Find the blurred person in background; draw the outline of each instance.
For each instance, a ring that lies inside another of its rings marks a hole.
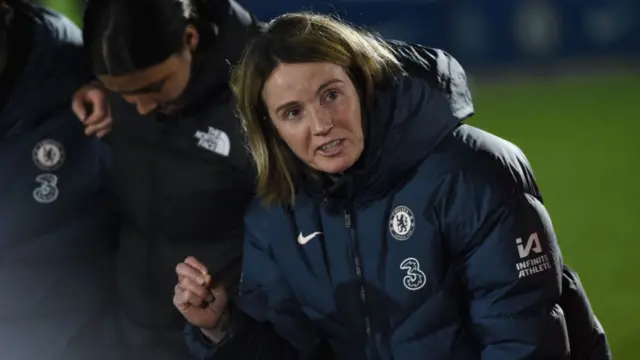
[[[92,76],[85,66],[81,31],[63,15],[20,0],[0,0],[0,288],[0,358],[4,360],[63,360],[114,359],[107,352],[115,346],[112,329],[108,325],[114,290],[115,258],[118,225],[116,214],[111,209],[108,187],[108,149],[97,139],[84,136],[83,129],[70,109],[70,96]]]
[[[74,109],[85,125],[87,134],[106,138],[113,148],[114,177],[123,219],[117,265],[121,336],[129,345],[121,359],[187,359],[189,354],[182,337],[185,321],[171,303],[174,286],[173,278],[176,267],[188,254],[207,254],[201,259],[215,276],[230,287],[238,284],[243,240],[243,215],[255,192],[255,171],[246,147],[239,120],[234,113],[233,96],[228,83],[232,67],[240,57],[246,44],[259,30],[257,21],[236,2],[227,0],[89,0],[84,15],[84,33],[85,49],[98,82],[82,88],[74,97]]]
[[[224,288],[209,281],[207,265],[189,257],[178,274],[174,304],[193,325],[185,334],[194,354],[201,359],[236,359],[247,351],[279,342],[284,355],[309,359],[322,339],[327,339],[338,359],[564,359],[610,359],[606,338],[574,273],[564,265],[558,243],[527,158],[514,144],[462,122],[475,113],[463,70],[456,60],[443,51],[373,37],[330,17],[308,14],[288,14],[273,20],[249,48],[236,69],[232,83],[257,169],[259,202],[251,206],[246,217],[243,277],[234,307],[227,304]],[[268,324],[260,336],[257,323]]]

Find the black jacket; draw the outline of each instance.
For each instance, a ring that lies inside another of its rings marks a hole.
[[[183,98],[185,108],[170,116],[158,114],[139,116],[134,107],[115,95],[110,99],[114,122],[109,140],[113,148],[114,182],[119,195],[123,221],[118,259],[118,282],[121,307],[127,319],[139,327],[154,333],[176,332],[178,338],[185,321],[171,303],[177,278],[175,272],[176,265],[190,255],[196,256],[207,265],[214,278],[238,278],[243,236],[243,214],[254,193],[255,173],[245,143],[239,119],[235,116],[233,97],[228,85],[231,65],[238,61],[249,38],[258,31],[258,25],[248,12],[231,1],[231,6],[218,21],[219,32],[214,41],[201,42],[196,54],[192,77]]]

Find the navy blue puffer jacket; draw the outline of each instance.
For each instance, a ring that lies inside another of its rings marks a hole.
[[[113,349],[108,327],[115,284],[114,253],[117,236],[116,217],[110,208],[110,195],[108,191],[108,149],[97,138],[84,136],[82,125],[72,113],[70,102],[73,92],[90,78],[90,72],[85,71],[80,30],[64,16],[20,1],[9,1],[16,4],[10,31],[9,61],[0,81],[0,358],[8,360],[59,360],[114,359],[108,351]]]
[[[326,343],[337,359],[474,360],[568,359],[571,353],[565,311],[561,306],[563,261],[553,228],[526,157],[513,143],[461,122],[474,113],[464,71],[452,57],[441,51],[393,42],[392,46],[411,75],[378,90],[376,104],[367,114],[366,150],[359,162],[334,184],[302,187],[292,208],[254,204],[246,216],[244,273],[235,316],[242,312],[261,325],[235,326],[229,338],[214,348],[192,329],[186,330],[193,350],[203,359],[220,359],[247,354],[266,358],[279,352],[304,359],[316,356],[319,344]],[[259,341],[259,332],[269,328],[282,340]],[[602,344],[603,332],[591,332],[593,323],[580,327]]]

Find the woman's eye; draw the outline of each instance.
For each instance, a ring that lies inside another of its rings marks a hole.
[[[292,109],[291,109],[285,112],[284,117],[286,119],[292,119],[300,116],[302,112],[300,109],[296,108]]]
[[[330,90],[326,92],[325,96],[325,100],[330,101],[335,100],[338,96],[338,92],[334,90]]]

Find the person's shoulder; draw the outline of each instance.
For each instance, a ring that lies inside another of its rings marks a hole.
[[[60,46],[67,47],[82,47],[82,34],[81,29],[63,14],[45,7],[37,5],[25,5],[24,11],[29,14],[36,24],[38,38],[42,43],[38,45],[55,48]]]
[[[45,8],[40,8],[40,16],[41,26],[43,30],[41,33],[40,44],[50,55],[50,61],[60,67],[66,68],[72,73],[82,73],[83,76],[88,74],[88,68],[85,61],[82,38],[82,33],[78,26],[64,15]]]
[[[84,57],[81,30],[67,17],[55,11],[36,5],[26,5],[25,11],[31,19],[34,27],[31,52],[27,72],[30,78],[39,83],[56,83],[56,88],[69,86],[73,90],[87,81],[91,75]]]
[[[532,167],[524,152],[515,144],[494,134],[469,125],[460,125],[449,136],[445,137],[430,156],[423,163],[421,167],[424,173],[433,173],[434,163],[440,169],[439,174],[442,179],[448,179],[444,183],[459,190],[466,190],[452,192],[460,194],[481,193],[491,194],[497,198],[507,199],[517,193],[528,193],[537,197],[539,193]]]
[[[510,141],[492,133],[470,125],[462,125],[451,133],[451,141],[457,144],[457,150],[452,153],[463,166],[464,169],[472,166],[482,169],[491,168],[499,172],[504,171],[509,172],[515,168],[530,171],[531,167],[526,156],[520,147]]]
[[[84,58],[80,31],[69,19],[45,8],[20,1],[14,8],[15,14],[16,41],[23,46],[15,49],[16,53],[22,50],[23,66],[16,70],[16,78],[11,90],[11,97],[3,112],[3,117],[20,119],[24,127],[42,121],[64,121],[75,118],[70,108],[70,103],[73,93],[90,79],[91,75]]]

